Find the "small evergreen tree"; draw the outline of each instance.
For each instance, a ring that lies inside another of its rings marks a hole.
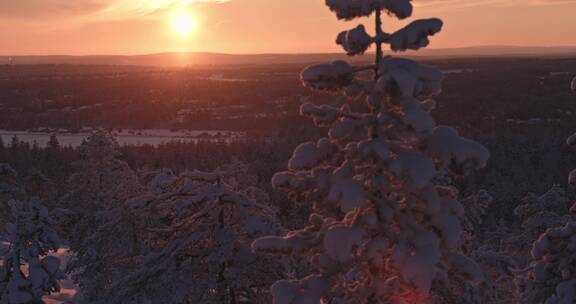
[[[56,134],[52,133],[50,136],[49,140],[47,144],[47,148],[52,150],[56,150],[60,149],[60,144],[57,138]]]
[[[85,300],[90,301],[96,298],[95,294],[104,289],[109,282],[98,279],[106,280],[117,269],[111,268],[102,268],[103,274],[87,276],[83,275],[94,267],[101,266],[111,261],[101,259],[107,252],[95,247],[94,236],[110,221],[111,211],[120,206],[129,198],[139,194],[141,190],[141,186],[135,173],[126,162],[119,160],[118,144],[115,139],[110,133],[103,131],[97,131],[89,136],[79,149],[82,158],[75,165],[75,172],[69,177],[67,185],[67,192],[60,201],[60,206],[65,209],[60,209],[61,223],[60,227],[69,243],[73,256],[67,266],[67,270],[86,296]]]
[[[15,199],[23,199],[25,196],[25,191],[24,187],[22,187],[18,173],[9,165],[7,164],[0,163],[0,227],[4,227],[8,223],[10,219],[11,209],[9,202]]]
[[[115,139],[110,133],[103,131],[97,131],[89,136],[87,140],[79,149],[82,158],[74,164],[74,172],[68,179],[66,187],[67,191],[60,201],[60,205],[72,212],[72,221],[69,226],[71,235],[67,237],[72,246],[86,237],[97,227],[96,218],[99,212],[115,206],[140,192],[141,186],[135,173],[126,162],[118,159],[119,153],[118,145]]]
[[[576,242],[576,220],[570,220],[565,224],[550,228],[539,237],[534,243],[530,252],[532,259],[531,264],[526,269],[519,273],[516,279],[520,298],[518,302],[525,303],[544,303],[549,304],[572,303],[576,303],[576,280],[575,276],[576,270],[575,264]]]
[[[25,186],[25,190],[28,195],[32,197],[37,197],[41,199],[44,203],[44,204],[50,208],[56,207],[54,206],[57,195],[57,185],[39,170],[34,168],[29,170],[24,182]]]
[[[516,280],[520,301],[527,303],[544,303],[549,304],[576,303],[576,203],[569,209],[569,215],[562,216],[562,221],[554,217],[555,223],[543,233],[539,237],[533,244],[530,252],[531,258],[530,265],[517,275]],[[568,181],[570,185],[576,186],[576,169],[569,174]],[[576,133],[567,139],[568,146],[574,146],[576,142]],[[571,84],[571,90],[576,93],[576,77]],[[544,219],[536,219],[536,224],[547,220]]]
[[[576,186],[576,169],[572,171],[571,171],[568,178],[569,184],[573,186]],[[576,133],[568,137],[567,142],[568,146],[575,146],[576,144]],[[571,90],[575,95],[576,93],[576,77],[572,80],[571,86]]]
[[[521,202],[514,210],[514,215],[519,223],[515,229],[511,234],[503,239],[503,244],[507,253],[518,261],[519,266],[529,264],[530,254],[526,251],[538,237],[548,229],[554,227],[563,225],[568,220],[566,216],[570,207],[570,200],[565,190],[558,185],[554,185],[551,189],[544,194],[540,196],[530,193],[523,198]]]
[[[20,142],[19,138],[15,135],[11,138],[11,142],[10,147],[13,149],[17,149],[19,147],[20,143]]]

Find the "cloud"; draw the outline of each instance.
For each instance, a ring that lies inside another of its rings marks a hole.
[[[104,10],[100,12],[100,16],[105,19],[132,18],[137,18],[154,16],[165,12],[177,9],[184,9],[196,5],[219,4],[229,2],[232,0],[116,0]]]
[[[109,4],[109,0],[76,0],[72,1],[68,0],[0,0],[0,17],[12,19],[31,18],[60,17],[70,15],[75,15],[95,12],[105,8]]]
[[[211,4],[228,2],[232,0],[0,0],[0,17],[11,19],[27,19],[31,21],[35,19],[41,20],[53,18],[73,18],[81,16],[93,17],[96,19],[124,19],[139,18],[152,15],[170,10],[204,4]]]
[[[481,6],[538,6],[555,5],[572,4],[576,4],[576,0],[414,0],[415,6],[426,7],[457,8],[463,8]]]

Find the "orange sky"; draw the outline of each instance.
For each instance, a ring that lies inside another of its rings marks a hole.
[[[365,19],[340,23],[324,4],[324,0],[67,0],[0,0],[0,55],[47,54],[138,54],[177,51],[203,51],[229,53],[299,53],[340,51],[334,44],[335,37],[340,30],[352,28]],[[433,38],[431,47],[440,48],[485,45],[576,46],[576,0],[415,0],[415,17],[439,17],[445,21],[444,31]],[[197,29],[190,37],[182,37],[175,34],[171,28],[171,19],[178,11],[188,10],[196,18]],[[386,18],[385,28],[391,30],[409,22]]]

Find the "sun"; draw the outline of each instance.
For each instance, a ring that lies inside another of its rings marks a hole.
[[[197,24],[195,18],[190,13],[186,12],[180,12],[173,16],[171,21],[172,29],[176,34],[183,37],[187,37],[191,35],[196,29]]]

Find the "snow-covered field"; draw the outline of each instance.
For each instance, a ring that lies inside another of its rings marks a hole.
[[[145,130],[125,130],[112,132],[116,135],[117,140],[120,145],[158,145],[174,141],[196,142],[201,140],[216,141],[222,140],[227,141],[242,139],[245,134],[241,132],[223,131],[173,131],[165,129],[147,129]],[[50,132],[42,131],[22,131],[0,130],[0,137],[5,144],[9,144],[15,135],[21,142],[32,144],[36,143],[40,147],[44,147],[48,144],[51,134]],[[90,134],[89,132],[71,133],[61,132],[57,132],[56,136],[61,146],[65,146],[78,147]]]
[[[228,78],[221,74],[214,74],[209,77],[205,79],[213,81],[230,82],[245,82],[249,81],[249,79],[235,78]]]
[[[455,74],[468,73],[472,73],[478,71],[474,69],[470,69],[466,68],[464,69],[453,69],[443,70],[442,72],[445,74]]]

